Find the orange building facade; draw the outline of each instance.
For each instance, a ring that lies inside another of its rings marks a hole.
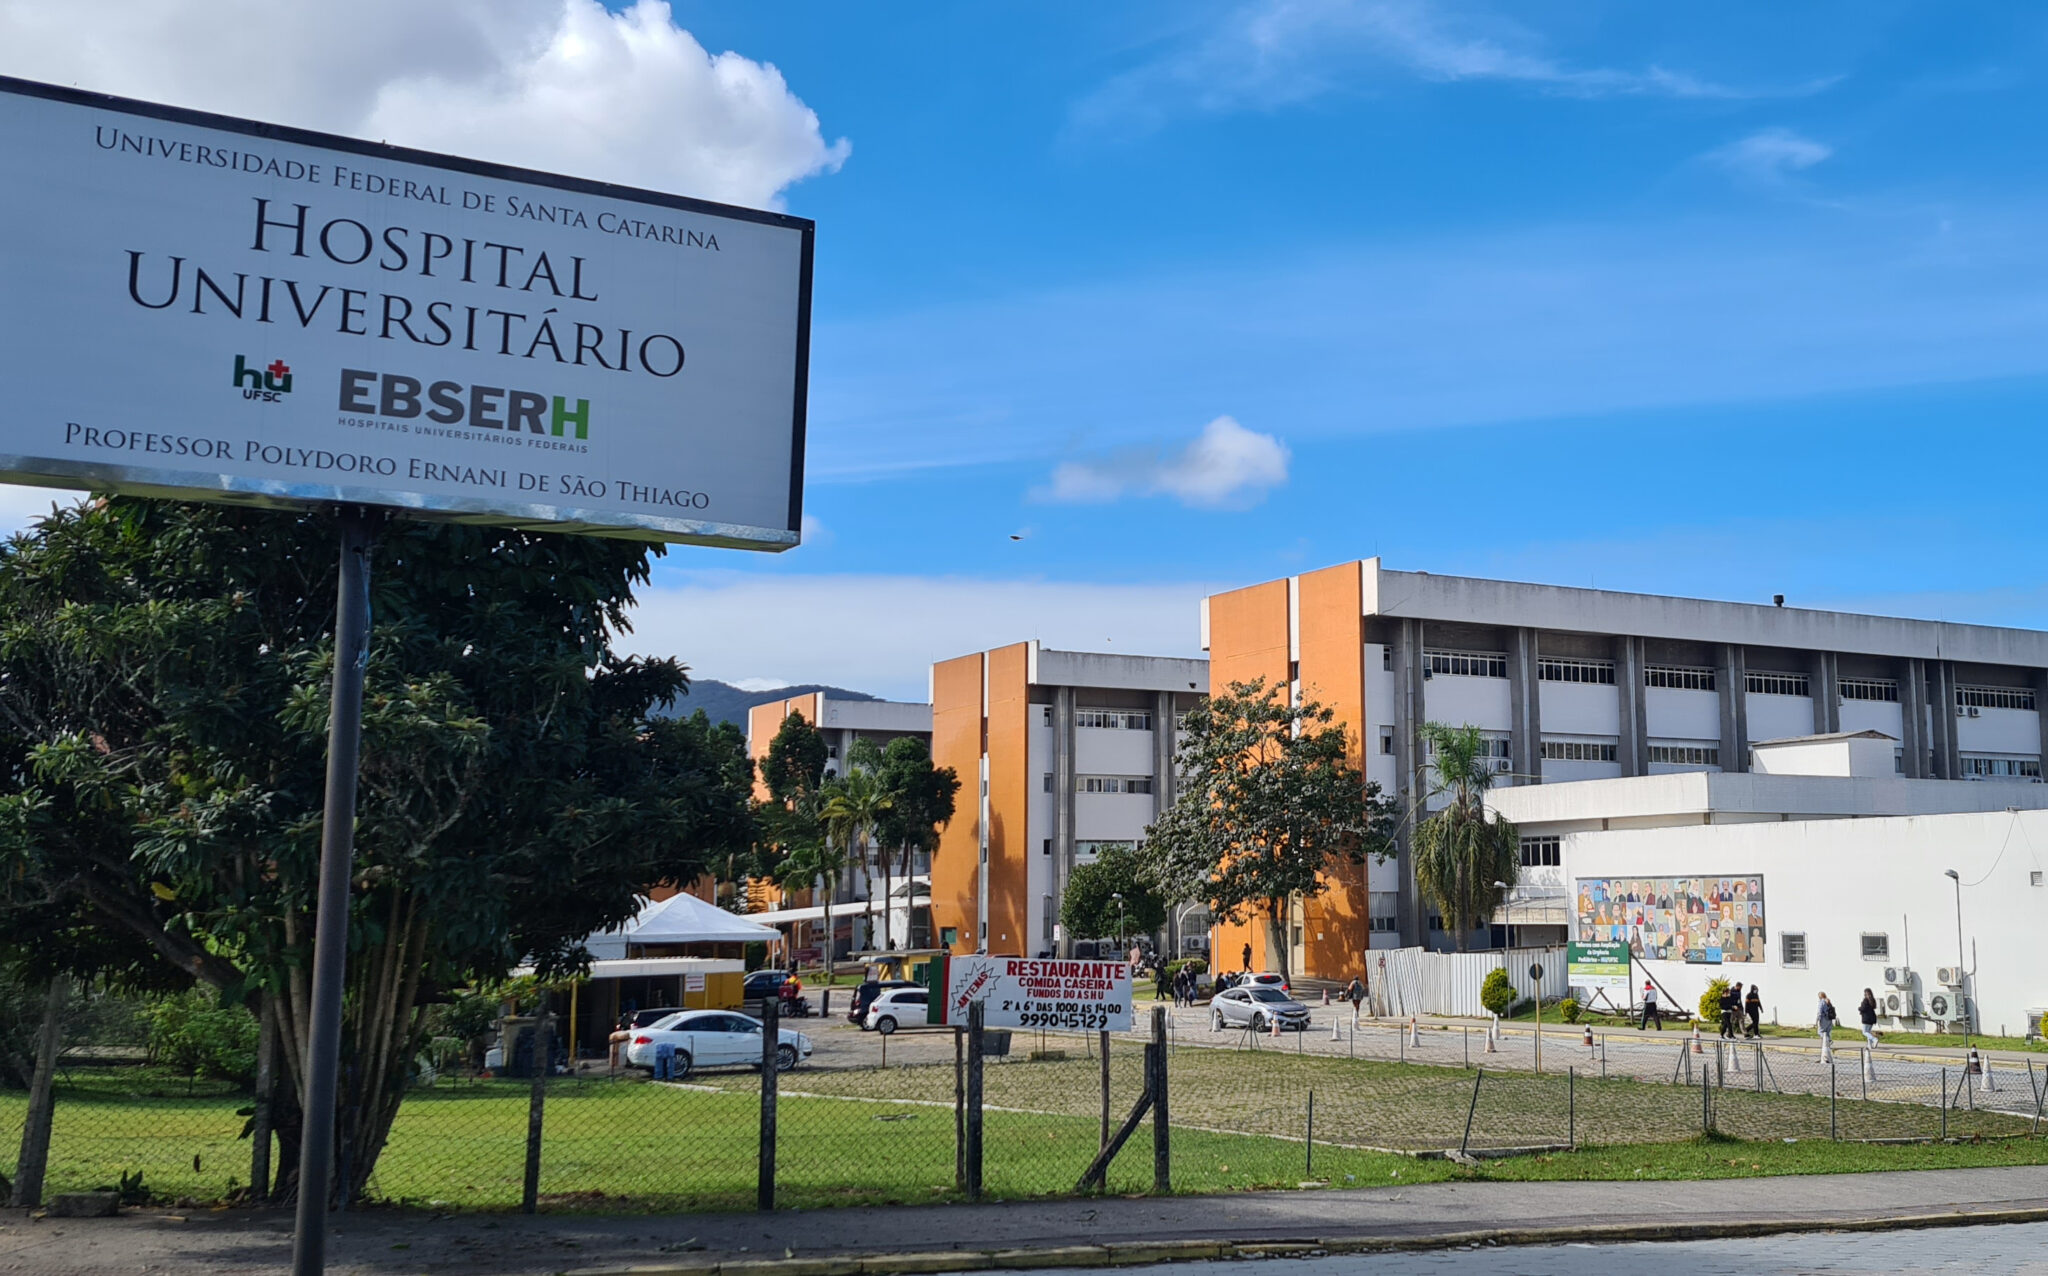
[[[953,767],[961,782],[958,808],[931,866],[931,902],[936,944],[964,954],[980,950],[1002,955],[1071,954],[1077,942],[1094,942],[1106,937],[1066,935],[1056,921],[1065,883],[1075,866],[1089,862],[1104,843],[1141,841],[1159,810],[1172,800],[1174,725],[1208,688],[1204,660],[1055,651],[1029,641],[939,662],[932,666],[932,745],[935,764]]]

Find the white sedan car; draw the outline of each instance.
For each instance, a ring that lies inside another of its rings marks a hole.
[[[734,1066],[759,1066],[762,1059],[762,1023],[747,1015],[722,1010],[682,1010],[632,1033],[625,1057],[630,1066],[654,1069],[657,1048],[665,1043],[676,1047],[676,1078],[687,1076],[694,1068]],[[801,1032],[780,1028],[776,1056],[777,1071],[787,1071],[812,1055],[812,1041]]]

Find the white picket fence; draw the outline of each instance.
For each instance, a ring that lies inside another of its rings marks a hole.
[[[1418,947],[1372,951],[1370,988],[1373,1013],[1384,1016],[1435,1015],[1486,1016],[1479,996],[1488,971],[1504,966],[1520,999],[1536,996],[1538,984],[1528,976],[1531,965],[1542,967],[1541,992],[1546,1001],[1563,997],[1567,990],[1566,952],[1561,948],[1522,948],[1462,953],[1433,952]]]

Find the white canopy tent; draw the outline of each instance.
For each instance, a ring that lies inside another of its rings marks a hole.
[[[731,913],[684,892],[663,901],[648,903],[623,927],[593,935],[584,942],[594,958],[624,958],[629,946],[667,944],[776,942],[783,938],[779,931]]]

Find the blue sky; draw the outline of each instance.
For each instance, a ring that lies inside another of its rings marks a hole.
[[[1377,552],[1401,568],[1924,615],[2028,626],[2047,624],[2034,442],[2048,397],[2048,164],[2048,11],[2029,5],[1863,3],[1656,5],[1179,0],[1175,3],[790,6],[680,2],[663,18],[708,52],[779,72],[789,109],[815,112],[753,185],[688,191],[775,200],[819,224],[806,546],[780,557],[674,549],[644,606],[639,641],[719,678],[835,681],[890,695],[921,696],[929,660],[1022,637],[1122,650],[1193,651],[1201,594]],[[708,128],[687,99],[644,124],[655,152],[668,132]]]

